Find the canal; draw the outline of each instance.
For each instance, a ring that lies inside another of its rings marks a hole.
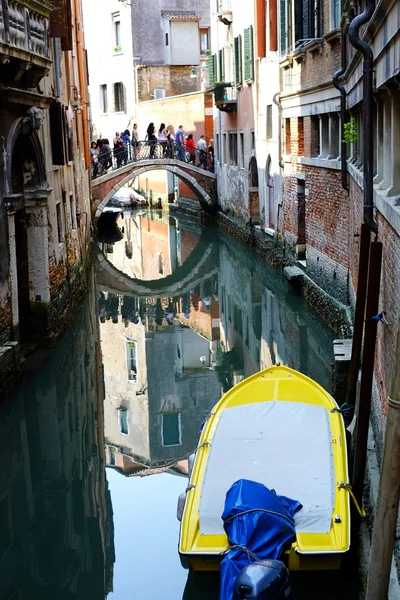
[[[176,516],[177,497],[187,486],[187,457],[196,448],[202,422],[225,391],[249,375],[278,362],[289,365],[330,388],[333,334],[289,287],[280,274],[229,237],[212,230],[204,230],[196,220],[148,209],[122,213],[116,225],[102,231],[96,247],[89,292],[67,334],[47,361],[29,375],[21,386],[0,404],[0,599],[71,599],[211,600],[218,598],[218,575],[195,576],[181,567],[177,551],[179,525]],[[356,598],[355,584],[347,574],[321,575],[310,574],[294,577],[292,598]]]

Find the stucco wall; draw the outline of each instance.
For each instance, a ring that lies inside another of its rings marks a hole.
[[[210,4],[209,0],[151,0],[132,0],[132,26],[133,54],[135,63],[145,65],[160,65],[165,64],[165,37],[164,20],[162,16],[162,11],[187,11],[191,13],[196,12],[200,17],[200,26],[208,26],[210,23],[209,13],[210,9]],[[199,47],[200,41],[197,42]]]
[[[90,77],[89,83],[92,123],[92,139],[107,138],[111,141],[117,130],[120,134],[124,129],[133,125],[130,120],[133,114],[135,98],[134,93],[134,73],[132,63],[132,44],[131,11],[130,4],[126,4],[117,0],[112,0],[108,2],[97,2],[93,0],[82,0],[84,13],[84,25]],[[113,84],[121,81],[124,85],[125,111],[121,112],[114,112]],[[115,12],[120,14],[121,42],[121,50],[116,53],[112,16]],[[107,113],[102,113],[100,101],[100,85],[107,85],[108,107]]]

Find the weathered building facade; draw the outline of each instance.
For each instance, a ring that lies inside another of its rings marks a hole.
[[[3,3],[0,7],[1,22],[3,26],[0,30],[0,170],[0,346],[10,341],[14,341],[14,349],[20,343],[36,341],[46,342],[62,333],[67,318],[86,286],[85,262],[87,258],[91,219],[90,198],[87,80],[80,0],[57,1],[53,4],[39,0],[34,2]],[[1,356],[14,352],[6,346]]]
[[[214,139],[216,154],[216,172],[218,176],[218,192],[222,209],[226,211],[230,210],[246,220],[254,218],[258,219],[258,170],[255,145],[255,82],[257,78],[254,60],[254,40],[257,35],[255,28],[255,13],[253,1],[245,4],[235,0],[220,0],[212,5],[212,55],[209,60],[209,74],[210,88],[214,93]]]

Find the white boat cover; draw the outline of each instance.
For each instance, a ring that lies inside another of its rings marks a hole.
[[[323,407],[305,403],[274,401],[249,404],[225,409],[221,416],[212,442],[205,473],[199,509],[200,527],[201,534],[219,534],[224,532],[222,518],[226,493],[233,483],[240,479],[248,479],[262,483],[279,494],[300,501],[304,507],[294,517],[297,532],[328,533],[330,529],[335,493],[331,432],[328,410]]]

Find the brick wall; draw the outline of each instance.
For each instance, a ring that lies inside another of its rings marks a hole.
[[[139,102],[151,100],[155,89],[165,89],[165,96],[172,96],[194,92],[198,92],[198,83],[197,78],[190,78],[191,66],[149,65],[138,66],[136,71],[137,77],[137,93]]]

